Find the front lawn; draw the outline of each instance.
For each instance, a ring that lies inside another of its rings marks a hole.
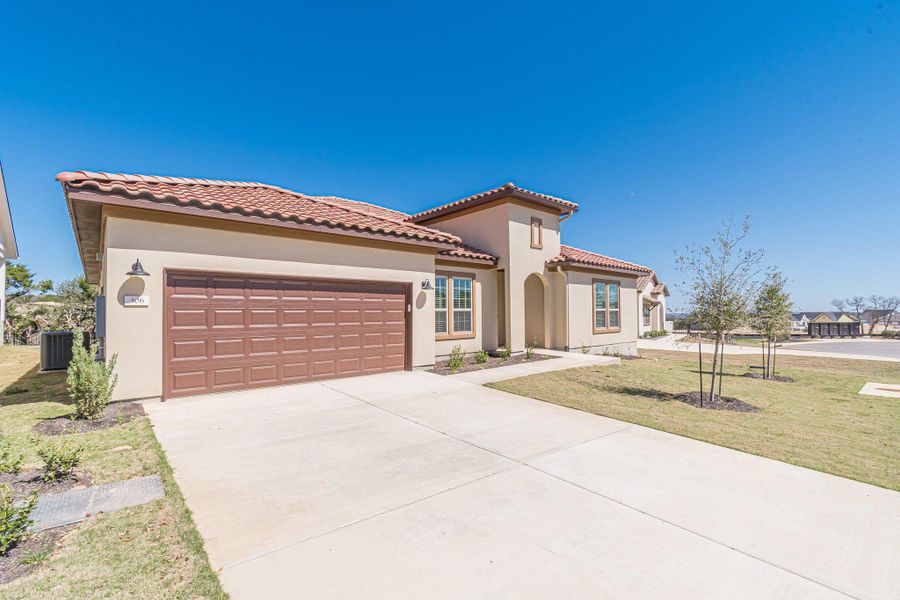
[[[900,363],[785,356],[778,358],[778,374],[795,378],[792,384],[741,377],[761,358],[752,356],[727,356],[723,393],[760,407],[760,413],[743,413],[695,408],[671,398],[676,394],[698,389],[697,357],[685,353],[643,350],[642,359],[624,361],[618,366],[604,366],[558,371],[494,383],[491,387],[685,436],[900,491],[900,400],[858,395],[859,389],[868,381],[900,384]]]
[[[152,474],[161,475],[165,491],[165,498],[148,504],[94,517],[75,527],[33,573],[0,587],[0,600],[27,598],[195,598],[226,598],[210,567],[200,538],[147,417],[140,417],[130,422],[100,431],[62,436],[66,441],[86,444],[82,467],[94,485]],[[38,421],[67,414],[72,411],[65,389],[65,373],[41,374],[37,373],[38,353],[36,348],[0,347],[0,430],[25,457],[25,468],[39,467],[32,427]]]

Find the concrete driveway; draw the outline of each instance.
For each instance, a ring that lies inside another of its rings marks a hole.
[[[900,494],[864,484],[448,378],[422,372],[403,372],[374,376],[146,404],[152,422],[225,589],[236,598],[843,598],[896,598],[900,589]]]

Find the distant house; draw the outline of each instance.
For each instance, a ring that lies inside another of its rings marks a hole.
[[[823,312],[817,314],[814,318],[810,319],[808,325],[808,332],[811,337],[854,337],[861,334],[861,324],[858,319],[846,313],[840,312]]]
[[[2,165],[0,165],[0,280],[6,281],[6,259],[14,260],[18,258],[18,252],[8,200],[6,193],[2,170]],[[5,286],[0,289],[0,345],[3,345],[6,314],[6,307]]]
[[[665,329],[666,315],[666,303],[665,298],[669,296],[669,292],[665,284],[659,281],[654,271],[638,278],[637,283],[637,299],[641,317],[638,321],[638,337],[647,332]]]
[[[900,311],[894,311],[888,320],[886,327],[885,324],[885,317],[892,311],[884,310],[869,309],[860,314],[860,322],[864,332],[871,333],[881,333],[886,329],[891,330],[900,329]]]
[[[799,312],[792,314],[790,324],[792,333],[807,332],[809,322],[821,313],[819,312]]]

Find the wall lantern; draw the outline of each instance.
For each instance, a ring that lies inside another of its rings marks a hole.
[[[426,280],[422,281],[421,286],[422,290],[432,290],[434,289],[429,279],[424,279]]]
[[[126,275],[132,276],[145,277],[149,277],[149,273],[144,270],[139,259],[136,259],[135,263],[132,265],[131,270]]]

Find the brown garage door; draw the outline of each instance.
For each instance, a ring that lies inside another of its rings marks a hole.
[[[258,278],[201,273],[166,272],[164,397],[172,397],[368,374],[409,368],[407,309],[407,285],[395,283]]]

